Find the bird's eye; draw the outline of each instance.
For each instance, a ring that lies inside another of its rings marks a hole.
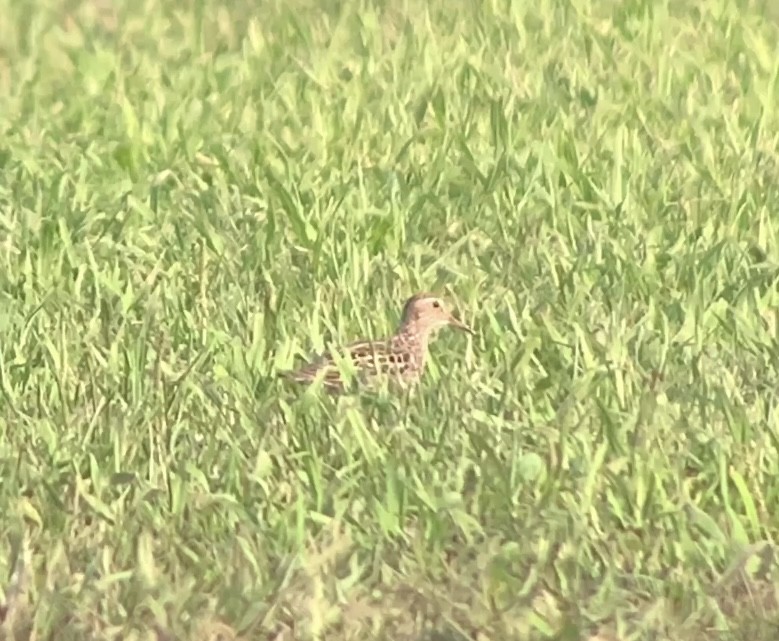
[[[441,306],[440,302],[436,300],[437,301],[433,301],[432,306],[437,309],[441,307]]]

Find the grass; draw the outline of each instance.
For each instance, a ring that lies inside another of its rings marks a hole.
[[[298,640],[311,639],[421,641],[580,639],[592,641],[776,639],[779,629],[775,540],[779,532],[779,291],[779,133],[779,13],[770,2],[637,0],[450,3],[417,0],[125,2],[0,0],[0,564],[3,634],[8,639]],[[352,398],[338,402],[282,385],[275,374],[326,343],[391,332],[405,296],[431,287],[447,291],[479,336],[445,334],[433,345],[434,363],[413,398]]]

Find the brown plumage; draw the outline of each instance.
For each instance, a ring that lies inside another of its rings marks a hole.
[[[473,334],[473,330],[458,319],[449,311],[440,297],[427,291],[410,297],[405,304],[397,331],[390,337],[374,341],[358,341],[345,346],[341,352],[344,357],[350,358],[357,372],[356,378],[364,385],[385,377],[392,382],[404,385],[416,382],[423,373],[430,339],[437,330],[445,326],[452,326]],[[283,377],[296,382],[310,384],[321,375],[324,388],[331,392],[344,392],[344,384],[335,358],[332,353],[326,353],[297,370],[283,373]]]

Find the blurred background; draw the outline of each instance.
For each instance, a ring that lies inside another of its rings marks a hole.
[[[779,4],[729,0],[519,1],[165,2],[0,0],[0,576],[3,638],[478,640],[776,639],[777,429],[777,127]],[[446,293],[478,336],[447,335],[435,342],[430,370],[413,396],[333,399],[278,384],[277,373],[331,343],[391,333],[407,296],[429,288]]]

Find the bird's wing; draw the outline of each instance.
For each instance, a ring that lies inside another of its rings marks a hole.
[[[328,355],[322,355],[296,370],[290,371],[284,373],[285,378],[300,383],[310,383],[319,375],[323,373],[323,384],[327,387],[333,387],[340,386],[342,382],[339,371],[332,358]]]
[[[388,339],[376,341],[358,341],[345,346],[342,350],[344,356],[348,355],[351,359],[354,366],[358,371],[358,378],[364,378],[383,373],[404,374],[413,364],[411,354],[405,350],[398,350],[392,341]],[[304,365],[300,369],[285,373],[285,377],[296,382],[311,382],[318,377],[322,376],[325,387],[339,388],[344,384],[337,364],[332,352],[326,352]]]
[[[404,373],[412,364],[412,355],[406,350],[399,350],[390,339],[373,342],[366,341],[350,344],[347,348],[357,366],[372,373],[378,373],[382,372],[400,374]]]

